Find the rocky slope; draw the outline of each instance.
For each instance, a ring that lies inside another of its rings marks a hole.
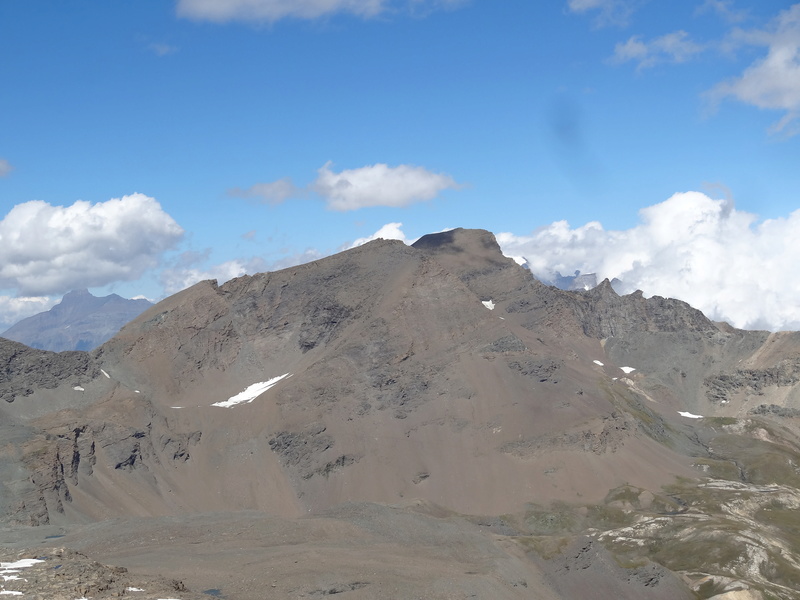
[[[6,522],[64,528],[72,548],[110,556],[155,575],[168,562],[188,585],[220,587],[205,576],[226,551],[211,542],[204,554],[174,558],[207,536],[190,524],[193,515],[218,514],[217,535],[254,528],[304,540],[298,565],[275,559],[294,542],[258,550],[249,542],[241,551],[295,583],[262,590],[226,582],[234,598],[336,593],[373,598],[382,585],[396,586],[395,597],[451,598],[481,588],[480,598],[575,597],[587,589],[604,589],[604,597],[677,598],[748,592],[754,598],[794,598],[800,524],[792,511],[798,497],[798,334],[739,331],[710,321],[683,302],[638,294],[619,297],[607,281],[585,293],[562,291],[537,282],[528,271],[503,256],[491,233],[458,230],[422,237],[413,247],[381,240],[304,266],[217,283],[205,281],[151,307],[92,353],[43,353],[0,339],[0,421],[5,444],[0,450],[0,506]],[[125,529],[135,541],[155,518],[175,529],[174,538],[128,550],[111,539],[126,518],[147,519]],[[335,581],[328,576],[363,562],[376,555],[369,577],[353,567],[350,577]],[[453,548],[435,565],[424,547]],[[306,588],[298,583],[319,576],[319,586]],[[369,540],[359,551],[346,538]],[[710,556],[707,547],[731,549]],[[456,548],[482,547],[469,555]]]

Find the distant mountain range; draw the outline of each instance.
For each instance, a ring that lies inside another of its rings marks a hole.
[[[2,337],[23,343],[33,348],[58,352],[70,350],[91,350],[108,340],[126,324],[152,305],[147,299],[125,299],[116,294],[100,297],[93,296],[87,289],[68,292],[60,302],[49,310],[24,319],[2,333]]]

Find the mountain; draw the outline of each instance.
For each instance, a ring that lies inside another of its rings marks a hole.
[[[2,333],[2,337],[23,343],[34,348],[59,352],[69,350],[91,350],[111,338],[124,325],[153,304],[146,299],[125,299],[115,294],[97,298],[86,289],[68,292],[60,302],[49,310],[24,319]]]
[[[38,557],[55,534],[59,546],[127,568],[140,577],[177,576],[191,590],[234,598],[314,597],[341,593],[350,598],[742,598],[800,598],[800,334],[738,330],[712,321],[682,301],[632,294],[620,297],[606,280],[589,291],[566,291],[544,285],[502,252],[490,232],[460,229],[421,237],[413,246],[382,239],[312,263],[217,284],[204,281],[147,309],[107,342],[91,352],[50,353],[0,339],[0,481],[0,511],[15,548],[34,548]]]

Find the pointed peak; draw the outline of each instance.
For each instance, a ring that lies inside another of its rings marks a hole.
[[[591,291],[602,297],[610,298],[611,297],[619,297],[617,293],[614,289],[609,279],[605,277],[605,279]]]

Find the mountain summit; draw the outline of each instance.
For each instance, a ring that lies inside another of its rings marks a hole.
[[[355,598],[380,597],[390,586],[397,598],[449,598],[472,589],[492,598],[575,598],[594,590],[608,598],[688,598],[749,588],[787,599],[800,578],[796,530],[773,526],[800,504],[798,413],[800,397],[800,338],[794,333],[747,332],[716,324],[684,302],[636,293],[620,297],[606,280],[590,291],[569,292],[546,286],[501,252],[492,233],[458,229],[422,237],[412,246],[381,239],[313,263],[218,283],[205,280],[149,308],[95,351],[55,354],[0,340],[0,414],[4,437],[15,442],[0,453],[0,469],[4,474],[0,506],[6,521],[61,527],[71,533],[63,542],[156,571],[168,562],[189,584],[217,589],[221,559],[239,565],[236,580],[251,581],[257,565],[277,573],[275,594],[229,582],[231,597],[280,597],[348,591]],[[148,519],[129,526],[141,553],[122,552],[113,541],[131,517]],[[236,530],[241,556],[220,541]]]

